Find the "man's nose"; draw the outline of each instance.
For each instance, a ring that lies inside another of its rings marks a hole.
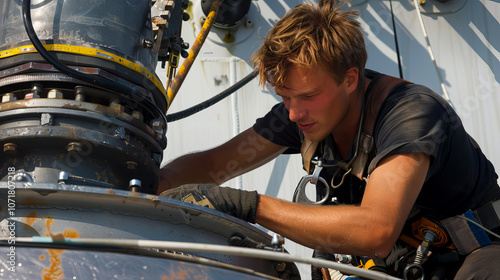
[[[306,113],[304,109],[295,101],[291,101],[289,105],[289,119],[293,122],[297,122],[302,119],[305,115]]]

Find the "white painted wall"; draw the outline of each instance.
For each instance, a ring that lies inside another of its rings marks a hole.
[[[443,95],[446,91],[469,132],[473,136],[496,167],[500,171],[500,147],[498,143],[500,123],[500,38],[499,34],[500,6],[499,1],[452,0],[445,4],[430,0],[422,7],[421,18],[428,36],[428,42],[425,36],[412,0],[392,1],[392,8],[395,14],[396,32],[401,55],[403,78],[426,85]],[[227,44],[222,42],[224,31],[216,28],[212,31],[174,101],[168,113],[180,111],[214,96],[251,72],[250,56],[260,45],[261,35],[265,35],[273,24],[291,8],[303,1],[271,1],[253,0],[248,17],[254,27],[241,26],[235,34],[235,43]],[[278,100],[274,93],[263,90],[257,86],[257,80],[253,81],[228,98],[211,107],[188,118],[168,124],[168,145],[164,155],[164,163],[184,154],[213,147],[224,142],[252,125],[257,118],[265,114]],[[369,57],[367,67],[388,74],[399,76],[398,63],[391,12],[391,1],[368,0],[353,0],[347,8],[360,10]],[[289,200],[299,180],[306,173],[302,170],[300,157],[296,155],[284,155],[256,170],[224,184],[232,187],[257,190],[261,193]],[[199,0],[193,2],[192,20],[183,25],[183,39],[191,44],[200,30],[199,20],[202,15]],[[310,256],[313,251],[287,240],[286,247],[292,254]],[[299,265],[303,279],[310,279],[309,266]],[[157,73],[166,84],[166,71],[158,67]],[[435,58],[435,64],[430,58],[428,44]]]

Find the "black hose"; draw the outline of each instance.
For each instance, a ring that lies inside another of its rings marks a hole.
[[[23,0],[22,9],[23,21],[28,37],[37,51],[42,57],[46,61],[51,64],[62,73],[79,80],[111,90],[120,93],[126,93],[133,94],[139,97],[147,103],[154,109],[156,114],[164,118],[165,114],[154,104],[147,98],[137,91],[116,82],[95,76],[84,74],[68,67],[52,56],[45,48],[39,39],[33,26],[31,16],[31,0]]]
[[[217,103],[228,96],[236,91],[256,77],[258,73],[257,71],[254,71],[248,75],[227,89],[213,97],[201,103],[184,110],[171,114],[167,115],[167,122],[173,122],[190,116],[211,106]]]

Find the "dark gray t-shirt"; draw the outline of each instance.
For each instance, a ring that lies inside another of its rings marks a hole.
[[[431,161],[424,185],[415,204],[437,213],[443,218],[462,213],[469,209],[474,209],[482,202],[487,191],[497,184],[497,176],[491,163],[482,152],[475,141],[468,135],[453,108],[440,96],[424,86],[414,84],[410,84],[398,88],[389,95],[380,109],[374,128],[375,150],[369,162],[368,172],[372,171],[381,159],[389,155],[413,153],[422,153],[430,155]],[[301,135],[297,125],[289,120],[287,110],[282,102],[273,107],[269,113],[257,120],[253,127],[256,132],[272,142],[289,148],[285,153],[300,153]],[[353,176],[347,176],[344,184],[333,192],[341,203],[360,203],[364,190],[364,183]],[[327,160],[339,159],[340,157],[335,149],[334,139],[330,135],[318,147],[317,153],[322,155]],[[324,168],[321,174],[329,183],[337,168]],[[367,69],[367,77],[373,79],[382,74]],[[339,172],[333,181],[336,185],[340,180],[343,172]],[[351,150],[347,160],[355,153]]]

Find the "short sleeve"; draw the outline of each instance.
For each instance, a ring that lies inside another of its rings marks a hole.
[[[255,124],[253,126],[254,131],[266,139],[274,143],[289,148],[284,153],[300,153],[301,142],[299,130],[296,124],[289,119],[289,113],[283,103],[278,103],[272,107],[272,108],[264,117],[257,119]]]
[[[374,136],[377,150],[376,155],[369,165],[369,173],[374,170],[381,159],[387,156],[396,154],[419,153],[427,154],[431,156],[431,165],[440,159],[445,158],[448,151],[446,148],[446,139],[450,132],[450,124],[451,118],[442,98],[425,87],[418,85],[409,85],[400,89],[400,92],[390,96],[386,101],[382,109],[377,118]],[[432,175],[432,165],[431,167],[428,176]]]

